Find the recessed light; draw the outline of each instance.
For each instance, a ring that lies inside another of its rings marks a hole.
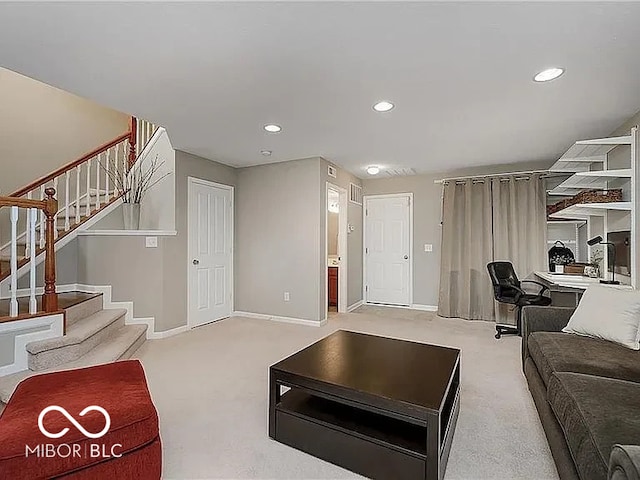
[[[260,151],[261,155],[266,156],[270,156],[272,155],[272,151],[268,150],[262,150]]]
[[[394,104],[388,101],[381,101],[373,105],[373,109],[378,112],[386,112],[391,110],[394,108]]]
[[[534,80],[536,82],[546,82],[554,79],[560,77],[564,72],[564,68],[554,67],[553,68],[549,68],[542,71],[535,75]]]
[[[278,133],[282,130],[281,126],[274,124],[267,124],[263,126],[264,130],[270,133]]]
[[[367,173],[371,175],[376,175],[380,172],[380,168],[377,166],[371,166],[367,167]]]

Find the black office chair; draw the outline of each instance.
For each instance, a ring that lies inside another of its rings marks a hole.
[[[515,305],[517,310],[517,322],[515,327],[511,325],[497,324],[495,338],[500,339],[502,334],[514,334],[521,335],[521,321],[522,307],[530,305],[547,306],[551,304],[551,298],[542,294],[550,289],[542,283],[530,280],[526,280],[520,281],[517,276],[512,263],[503,261],[490,262],[487,267],[493,286],[495,300],[501,303]],[[526,293],[521,287],[521,283],[535,283],[541,287],[540,291],[536,294],[532,294]]]

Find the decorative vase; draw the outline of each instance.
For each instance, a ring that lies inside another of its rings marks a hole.
[[[124,226],[125,230],[138,230],[140,222],[140,203],[123,203],[123,210]]]

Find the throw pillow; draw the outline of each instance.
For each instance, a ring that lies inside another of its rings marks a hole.
[[[570,333],[598,338],[614,342],[635,350],[640,350],[640,291],[616,288],[599,285],[593,285],[588,287],[575,311],[569,321],[563,332]]]

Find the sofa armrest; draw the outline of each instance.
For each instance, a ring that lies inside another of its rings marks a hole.
[[[608,480],[640,480],[640,445],[614,445],[610,457],[609,463]]]
[[[528,343],[528,338],[529,334],[538,331],[560,332],[567,324],[575,309],[574,307],[557,307],[525,306],[522,311],[522,322],[521,326],[522,342],[522,361],[523,369],[526,358],[529,356]]]

